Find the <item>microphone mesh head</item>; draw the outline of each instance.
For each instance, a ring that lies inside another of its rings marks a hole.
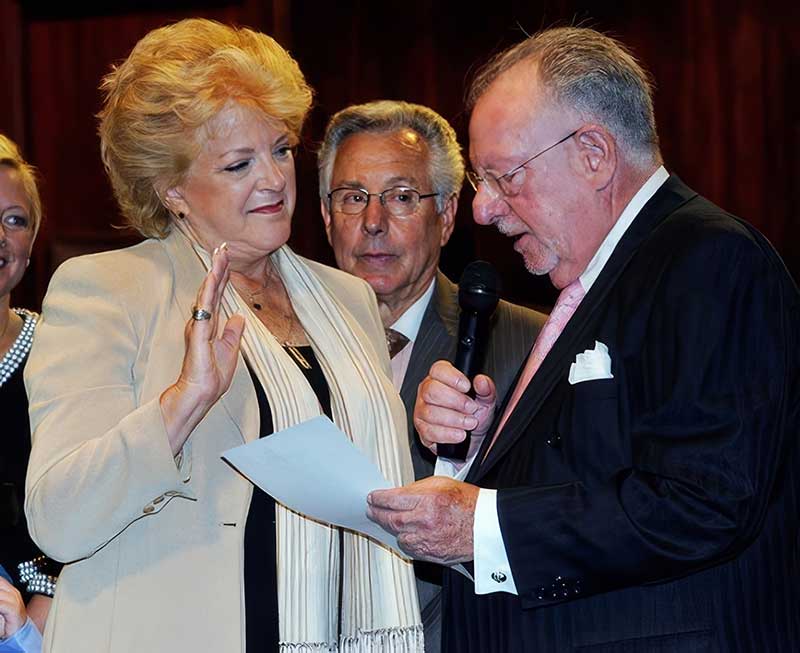
[[[499,278],[496,271],[492,265],[486,261],[478,260],[467,265],[462,274],[459,284],[459,305],[462,311],[490,314],[494,311],[499,300]]]

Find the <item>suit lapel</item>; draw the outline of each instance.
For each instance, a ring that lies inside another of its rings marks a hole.
[[[675,176],[671,176],[647,203],[618,243],[607,263],[537,371],[505,425],[501,434],[486,455],[485,451],[491,441],[488,437],[477,460],[482,460],[485,454],[486,460],[470,472],[468,480],[477,480],[489,472],[492,468],[527,430],[528,426],[557,383],[563,379],[580,346],[590,332],[595,330],[600,308],[642,243],[667,216],[697,195]],[[498,420],[489,432],[493,434]]]
[[[451,358],[455,350],[454,344],[458,329],[457,287],[442,272],[437,271],[434,294],[425,311],[417,337],[414,343],[411,356],[400,394],[410,415],[415,402],[418,384],[424,379],[433,363],[442,358]]]
[[[169,236],[162,241],[173,263],[174,284],[175,292],[174,300],[181,314],[189,317],[193,308],[197,293],[206,273],[204,266],[185,237],[177,229],[173,229]],[[219,403],[223,406],[229,417],[236,426],[244,442],[258,438],[258,414],[254,407],[258,405],[254,389],[241,352],[230,387],[223,395]]]
[[[508,390],[505,396],[498,405],[492,424],[487,432],[489,434],[494,434],[505,411],[506,406],[517,384],[525,366],[524,363],[530,355],[534,342],[528,350],[525,357],[521,363],[513,363],[518,365],[518,369],[508,388]],[[487,463],[490,462],[488,457],[485,463],[479,465],[478,461],[483,461],[487,456],[487,452],[492,444],[492,438],[487,436],[483,440],[473,463],[465,479],[468,482],[472,482],[488,470]],[[520,407],[525,399],[525,394],[520,399],[515,413],[519,411]],[[493,452],[497,447],[498,443],[493,446]],[[505,430],[509,428],[507,422]]]

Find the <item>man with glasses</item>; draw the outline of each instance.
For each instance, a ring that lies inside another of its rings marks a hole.
[[[459,318],[458,287],[437,269],[441,250],[451,236],[464,171],[463,158],[454,131],[444,118],[425,106],[395,101],[380,101],[346,108],[335,115],[329,123],[319,155],[321,209],[328,237],[340,268],[366,280],[376,293],[390,349],[393,380],[407,408],[410,444],[416,479],[432,475],[436,458],[416,437],[412,419],[417,386],[437,359],[454,360]],[[545,319],[541,314],[501,301],[493,319],[483,370],[492,376],[503,392],[510,386],[519,360],[526,355]],[[416,566],[427,651],[439,651],[441,569],[436,565]]]
[[[561,28],[542,31],[499,55],[479,73],[469,94],[471,180],[477,191],[473,206],[476,223],[493,226],[512,239],[531,274],[548,275],[561,294],[512,390],[502,394],[485,375],[471,383],[449,364],[438,361],[420,386],[414,421],[424,444],[461,440],[465,429],[486,433],[480,450],[461,471],[466,481],[437,477],[369,495],[368,515],[396,535],[401,546],[414,556],[448,563],[465,562],[475,581],[451,571],[445,575],[444,650],[463,652],[549,651],[660,652],[800,650],[800,449],[800,296],[776,252],[757,230],[705,200],[664,169],[658,144],[648,75],[621,44],[589,28]]]

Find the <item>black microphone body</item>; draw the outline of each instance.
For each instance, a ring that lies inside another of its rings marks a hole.
[[[453,365],[467,376],[471,381],[480,369],[487,343],[490,320],[499,300],[499,279],[492,265],[484,261],[474,261],[465,268],[459,283],[459,304],[461,311],[460,315],[457,347]],[[467,432],[465,439],[459,443],[437,443],[438,456],[465,461],[469,450],[471,433]],[[475,396],[471,389],[470,395]]]

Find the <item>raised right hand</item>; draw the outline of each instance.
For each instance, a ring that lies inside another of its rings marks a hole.
[[[414,424],[424,445],[436,454],[436,443],[441,442],[457,443],[463,441],[468,430],[480,436],[485,434],[492,422],[496,405],[496,391],[494,383],[490,377],[480,374],[476,376],[472,385],[468,378],[448,361],[440,360],[433,364],[428,376],[419,384],[414,413]],[[474,400],[467,395],[471,387],[475,390]]]
[[[211,319],[199,320],[190,317],[184,331],[186,349],[179,379],[163,392],[160,399],[161,409],[173,454],[177,454],[194,428],[230,385],[236,365],[244,323],[242,315],[232,315],[219,334],[218,325],[222,295],[229,278],[229,262],[226,246],[214,250],[211,267],[198,292],[195,306],[211,313]]]

